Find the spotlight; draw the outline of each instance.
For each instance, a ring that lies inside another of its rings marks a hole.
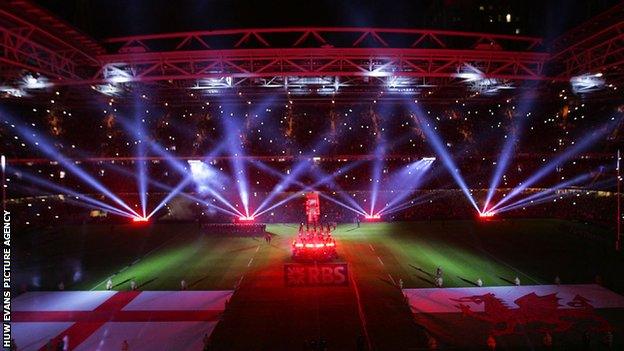
[[[495,212],[490,211],[487,211],[483,212],[479,212],[479,217],[482,218],[492,218],[495,214]]]
[[[103,74],[106,81],[113,84],[122,83],[126,83],[132,81],[133,77],[130,73],[122,68],[114,66],[109,64],[104,67]]]
[[[116,85],[114,84],[103,84],[101,85],[95,85],[91,87],[93,89],[105,95],[110,96],[118,96],[122,91],[123,90]]]
[[[32,86],[36,85],[38,81],[37,80],[36,78],[31,75],[27,75],[24,77],[24,81],[27,85]]]
[[[602,73],[590,74],[590,73],[584,74],[572,77],[570,81],[572,88],[575,93],[587,93],[603,89],[605,84],[605,79],[601,77],[603,76]]]
[[[145,217],[133,217],[132,220],[135,223],[145,223],[149,221],[149,218]]]
[[[52,84],[49,84],[46,78],[41,76],[37,77],[34,76],[30,74],[26,74],[22,79],[21,86],[24,89],[40,89],[45,88],[51,85]]]
[[[497,79],[486,77],[484,73],[478,68],[467,64],[465,68],[462,72],[454,74],[456,78],[463,79],[466,84],[467,82],[471,91],[489,95],[493,94],[503,89],[514,89],[511,83]]]
[[[30,96],[27,92],[20,88],[16,88],[5,86],[0,86],[0,93],[4,94],[8,96],[19,98],[21,97]]]
[[[239,216],[238,219],[239,221],[244,222],[251,222],[255,220],[255,217],[253,216]]]
[[[369,214],[365,216],[365,220],[372,221],[380,220],[381,218],[382,217],[378,214]]]

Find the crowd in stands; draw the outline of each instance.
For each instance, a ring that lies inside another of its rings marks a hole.
[[[616,151],[622,140],[621,126],[622,106],[615,103],[586,103],[562,92],[558,101],[542,102],[511,100],[495,104],[467,104],[461,101],[451,104],[429,106],[416,102],[341,104],[301,104],[297,102],[251,101],[241,104],[221,105],[215,102],[191,109],[144,105],[144,109],[118,105],[113,101],[98,108],[64,109],[59,103],[28,109],[9,105],[0,112],[0,144],[8,159],[7,192],[11,206],[23,206],[24,223],[81,222],[89,212],[79,211],[66,190],[106,201],[101,192],[67,167],[70,162],[134,208],[139,208],[137,171],[140,161],[129,159],[138,155],[162,158],[146,161],[149,207],[153,207],[190,174],[188,159],[201,160],[214,149],[218,150],[204,163],[212,173],[209,192],[196,178],[182,187],[181,191],[203,201],[188,201],[197,208],[187,211],[193,217],[232,218],[204,205],[216,201],[214,191],[240,209],[240,165],[233,161],[244,155],[242,181],[247,183],[250,208],[257,208],[281,182],[283,178],[293,175],[292,181],[279,185],[278,195],[264,207],[269,207],[288,195],[309,186],[351,206],[349,200],[369,209],[373,184],[378,184],[380,207],[398,192],[407,192],[406,201],[417,197],[417,203],[383,215],[389,220],[472,218],[476,211],[458,189],[457,181],[425,132],[424,122],[439,136],[443,147],[451,154],[463,179],[481,204],[501,158],[500,150],[508,139],[514,140],[511,159],[501,176],[495,199],[499,199],[540,171],[546,169],[530,188],[547,189],[585,174],[584,180],[565,186],[588,191],[506,211],[505,216],[545,216],[591,220],[610,224],[614,219]],[[406,182],[391,182],[401,170],[424,157],[437,157],[417,186],[405,188]],[[264,221],[299,221],[300,204],[293,200],[263,214]],[[330,201],[324,201],[324,214],[344,223],[354,220],[355,213]],[[560,156],[597,131],[606,131],[584,148],[565,157]],[[156,216],[161,217],[172,211],[170,202]],[[60,194],[66,197],[54,201],[48,196]],[[378,180],[374,175],[377,164],[381,164]],[[49,145],[55,152],[42,152]],[[24,133],[36,135],[35,142]]]
[[[117,106],[112,102],[99,108],[88,108],[72,111],[53,104],[46,108],[5,107],[0,114],[0,133],[3,152],[10,158],[30,158],[41,156],[40,145],[29,144],[18,131],[18,127],[24,127],[48,138],[55,147],[68,158],[103,157],[134,157],[140,140],[145,143],[155,142],[174,156],[189,156],[200,157],[208,153],[234,133],[244,155],[288,157],[311,154],[318,156],[363,155],[374,154],[379,145],[383,145],[384,154],[410,156],[432,154],[422,123],[430,124],[441,137],[451,153],[458,157],[495,159],[505,139],[516,136],[516,154],[526,157],[555,154],[573,145],[576,140],[593,131],[605,126],[610,120],[622,115],[622,106],[616,103],[585,103],[562,94],[562,100],[547,103],[524,100],[508,100],[502,103],[490,104],[475,103],[470,105],[458,100],[455,104],[436,105],[408,102],[363,103],[350,105],[281,103],[260,100],[238,105],[221,105],[217,102],[198,108],[172,108],[145,104],[144,110],[136,106]],[[620,130],[611,125],[612,133],[605,136],[592,151],[597,154],[615,150],[613,143],[622,138]]]

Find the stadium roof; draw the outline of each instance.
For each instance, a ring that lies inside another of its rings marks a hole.
[[[579,21],[612,3],[608,1],[586,2],[583,12],[576,3],[557,9],[539,2],[435,1],[417,3],[393,2],[382,11],[379,5],[366,6],[346,1],[338,5],[323,2],[299,6],[279,2],[267,7],[246,1],[177,3],[135,1],[114,3],[99,1],[62,2],[39,1],[48,11],[28,0],[9,0],[1,6],[0,30],[4,41],[0,58],[6,64],[0,72],[0,93],[7,98],[41,97],[46,101],[51,90],[62,89],[71,90],[78,103],[90,100],[99,93],[120,98],[132,91],[148,89],[156,102],[202,103],[202,97],[269,94],[306,99],[358,99],[364,96],[371,99],[387,99],[393,96],[444,101],[459,99],[490,100],[518,96],[548,96],[577,83],[582,94],[602,90],[592,97],[608,97],[622,81],[624,2],[579,25]],[[313,23],[338,25],[321,27]]]

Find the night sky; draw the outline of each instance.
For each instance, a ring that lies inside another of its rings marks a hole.
[[[615,4],[616,0],[528,0],[524,1],[452,0],[400,1],[304,0],[156,0],[36,0],[36,2],[97,39],[116,36],[183,31],[235,28],[312,26],[348,26],[414,28],[428,28],[475,31],[512,34],[520,28],[520,34],[552,38],[560,34]],[[510,23],[500,22],[499,16],[510,12],[515,19]]]

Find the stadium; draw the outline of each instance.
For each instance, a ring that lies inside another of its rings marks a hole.
[[[624,2],[611,0],[562,1],[460,0],[389,1],[203,1],[0,0],[0,141],[3,217],[3,347],[7,350],[174,350],[624,350],[624,259],[621,238],[621,153],[624,145]]]

